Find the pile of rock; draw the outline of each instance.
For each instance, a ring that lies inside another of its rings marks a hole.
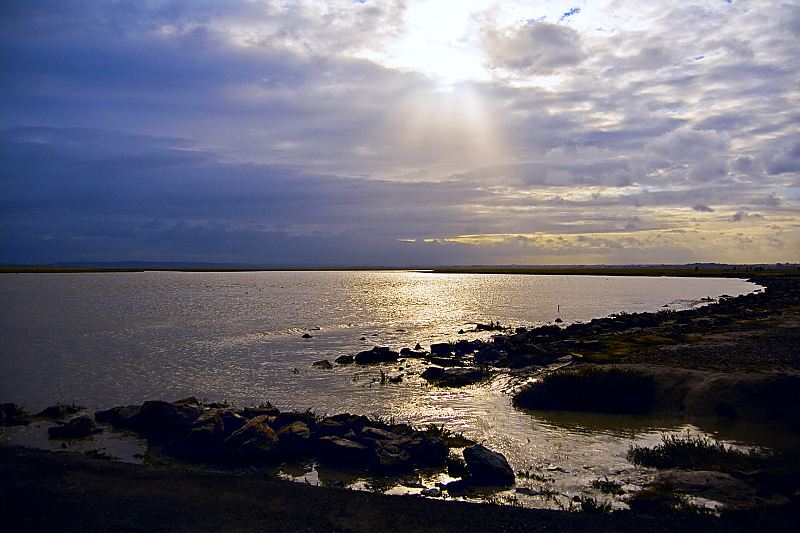
[[[193,397],[174,402],[148,401],[141,405],[122,406],[95,413],[96,420],[120,428],[130,429],[163,446],[161,452],[184,460],[220,463],[258,464],[279,462],[290,459],[313,459],[322,464],[348,468],[352,467],[380,473],[404,473],[419,467],[445,467],[450,453],[448,446],[435,434],[417,430],[406,424],[390,424],[365,417],[346,413],[320,418],[309,412],[282,412],[268,404],[259,407],[239,409],[222,404],[203,404]],[[481,446],[473,447],[464,451],[468,473],[466,482],[476,484],[503,485],[513,482],[513,474],[502,456],[507,472],[501,475],[487,475],[485,467],[475,466],[486,462],[486,452],[494,454]]]

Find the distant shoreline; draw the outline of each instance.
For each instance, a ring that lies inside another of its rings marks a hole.
[[[328,272],[399,271],[421,271],[437,274],[494,274],[517,275],[571,275],[673,277],[727,277],[748,278],[754,276],[772,276],[797,275],[800,271],[800,264],[752,265],[728,265],[700,264],[674,265],[614,265],[514,266],[470,266],[424,267],[283,267],[204,265],[179,265],[171,266],[162,264],[127,266],[104,266],[38,265],[14,265],[0,266],[0,273],[127,273],[162,272],[211,273],[267,272]]]

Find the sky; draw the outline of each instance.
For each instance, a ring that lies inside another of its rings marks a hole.
[[[195,0],[52,1],[4,0],[0,5],[0,263],[45,263],[61,261],[193,261],[322,266],[739,262],[746,263],[800,262],[800,2],[781,0],[634,1],[630,0],[562,1]]]

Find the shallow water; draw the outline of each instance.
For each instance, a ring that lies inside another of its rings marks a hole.
[[[690,308],[701,304],[702,298],[748,293],[758,286],[737,279],[436,274],[420,272],[379,272],[129,273],[79,274],[2,274],[0,282],[0,400],[17,402],[33,412],[57,401],[81,403],[94,409],[155,399],[175,399],[189,395],[246,404],[268,400],[281,409],[311,409],[318,413],[355,412],[419,424],[439,423],[505,453],[515,470],[545,472],[559,493],[570,495],[584,490],[590,481],[606,475],[636,484],[643,474],[624,459],[630,444],[654,444],[666,433],[701,430],[675,421],[608,417],[536,416],[514,410],[510,404],[507,376],[499,375],[494,381],[462,389],[441,389],[429,386],[418,377],[424,364],[416,360],[380,367],[336,366],[332,371],[310,368],[312,362],[383,345],[395,348],[489,335],[456,333],[492,319],[511,326],[544,324],[560,317],[567,323],[618,313]],[[403,375],[403,383],[379,385],[379,367],[390,375]],[[553,506],[546,498],[516,495],[527,505]],[[739,441],[735,432],[724,437]],[[306,331],[314,338],[301,339]]]

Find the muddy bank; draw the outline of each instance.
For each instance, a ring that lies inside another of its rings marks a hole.
[[[309,486],[283,481],[197,470],[181,470],[135,466],[87,458],[72,454],[57,454],[17,448],[0,448],[0,520],[7,531],[247,531],[373,531],[380,529],[395,531],[528,531],[535,529],[554,531],[673,531],[687,528],[693,531],[753,531],[766,528],[775,531],[788,531],[800,516],[796,508],[783,508],[766,513],[731,513],[718,519],[707,517],[623,512],[596,514],[519,509],[513,507],[375,494]]]

